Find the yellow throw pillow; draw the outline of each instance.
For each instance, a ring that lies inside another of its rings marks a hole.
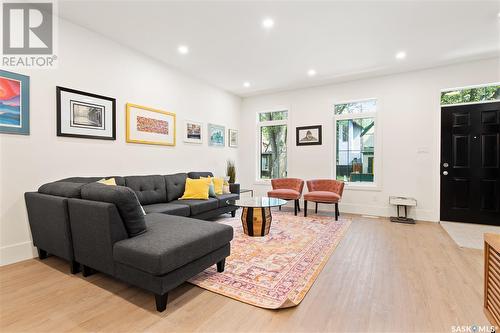
[[[106,179],[104,178],[102,179],[97,182],[105,185],[110,185],[117,186],[115,179],[115,178]]]
[[[212,181],[208,178],[193,179],[187,178],[186,180],[185,191],[183,195],[180,199],[182,200],[187,199],[203,199],[207,200],[209,197],[209,187]]]
[[[200,179],[209,179],[213,182],[216,195],[222,195],[223,193],[224,178],[220,177],[212,177],[208,176],[210,177],[200,177]]]

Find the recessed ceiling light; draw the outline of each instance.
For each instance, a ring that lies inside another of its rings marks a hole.
[[[243,85],[246,89],[247,88],[251,86],[250,82],[246,81],[243,83]]]
[[[274,27],[274,20],[271,18],[265,18],[262,22],[262,27],[266,29],[270,29]]]
[[[310,69],[307,71],[307,75],[311,77],[316,75],[317,74],[316,70],[312,69]]]
[[[189,52],[189,48],[185,45],[182,45],[178,46],[178,52],[181,54],[188,54]]]
[[[399,60],[405,59],[406,57],[406,52],[402,51],[401,51],[397,53],[396,52],[395,58]]]

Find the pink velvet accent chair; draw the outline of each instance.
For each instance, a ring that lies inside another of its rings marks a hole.
[[[335,204],[335,220],[338,220],[339,212],[338,203],[341,199],[344,187],[344,182],[331,179],[318,179],[316,180],[311,180],[307,181],[308,193],[304,194],[304,216],[307,217],[307,202],[311,201],[316,203],[315,211],[317,214],[318,208],[318,203]]]
[[[292,178],[281,178],[277,179],[272,179],[271,181],[273,190],[268,191],[268,197],[277,198],[287,200],[294,200],[294,207],[295,215],[297,215],[297,211],[300,211],[299,199],[301,197],[304,185],[304,181],[302,179]],[[281,211],[281,205],[280,208]]]

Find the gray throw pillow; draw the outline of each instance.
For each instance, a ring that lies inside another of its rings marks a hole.
[[[81,192],[82,199],[111,203],[115,204],[127,230],[129,237],[133,237],[143,233],[146,231],[146,226],[143,211],[135,192],[130,188],[123,186],[111,186],[98,183],[91,183],[83,186],[82,185]]]

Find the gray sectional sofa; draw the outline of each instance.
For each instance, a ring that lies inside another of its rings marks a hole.
[[[40,259],[44,259],[50,254],[66,259],[71,263],[71,273],[77,273],[81,268],[85,277],[96,270],[155,293],[157,311],[165,310],[169,291],[215,263],[219,272],[224,270],[225,259],[230,253],[230,242],[233,236],[232,227],[206,220],[224,213],[230,213],[234,216],[238,207],[228,204],[228,200],[239,199],[239,184],[230,184],[231,193],[204,200],[179,200],[184,191],[186,178],[198,178],[202,176],[212,176],[211,172],[192,172],[167,175],[113,177],[119,186],[108,186],[96,182],[104,177],[73,177],[42,185],[37,192],[24,193],[34,245],[37,247]]]

